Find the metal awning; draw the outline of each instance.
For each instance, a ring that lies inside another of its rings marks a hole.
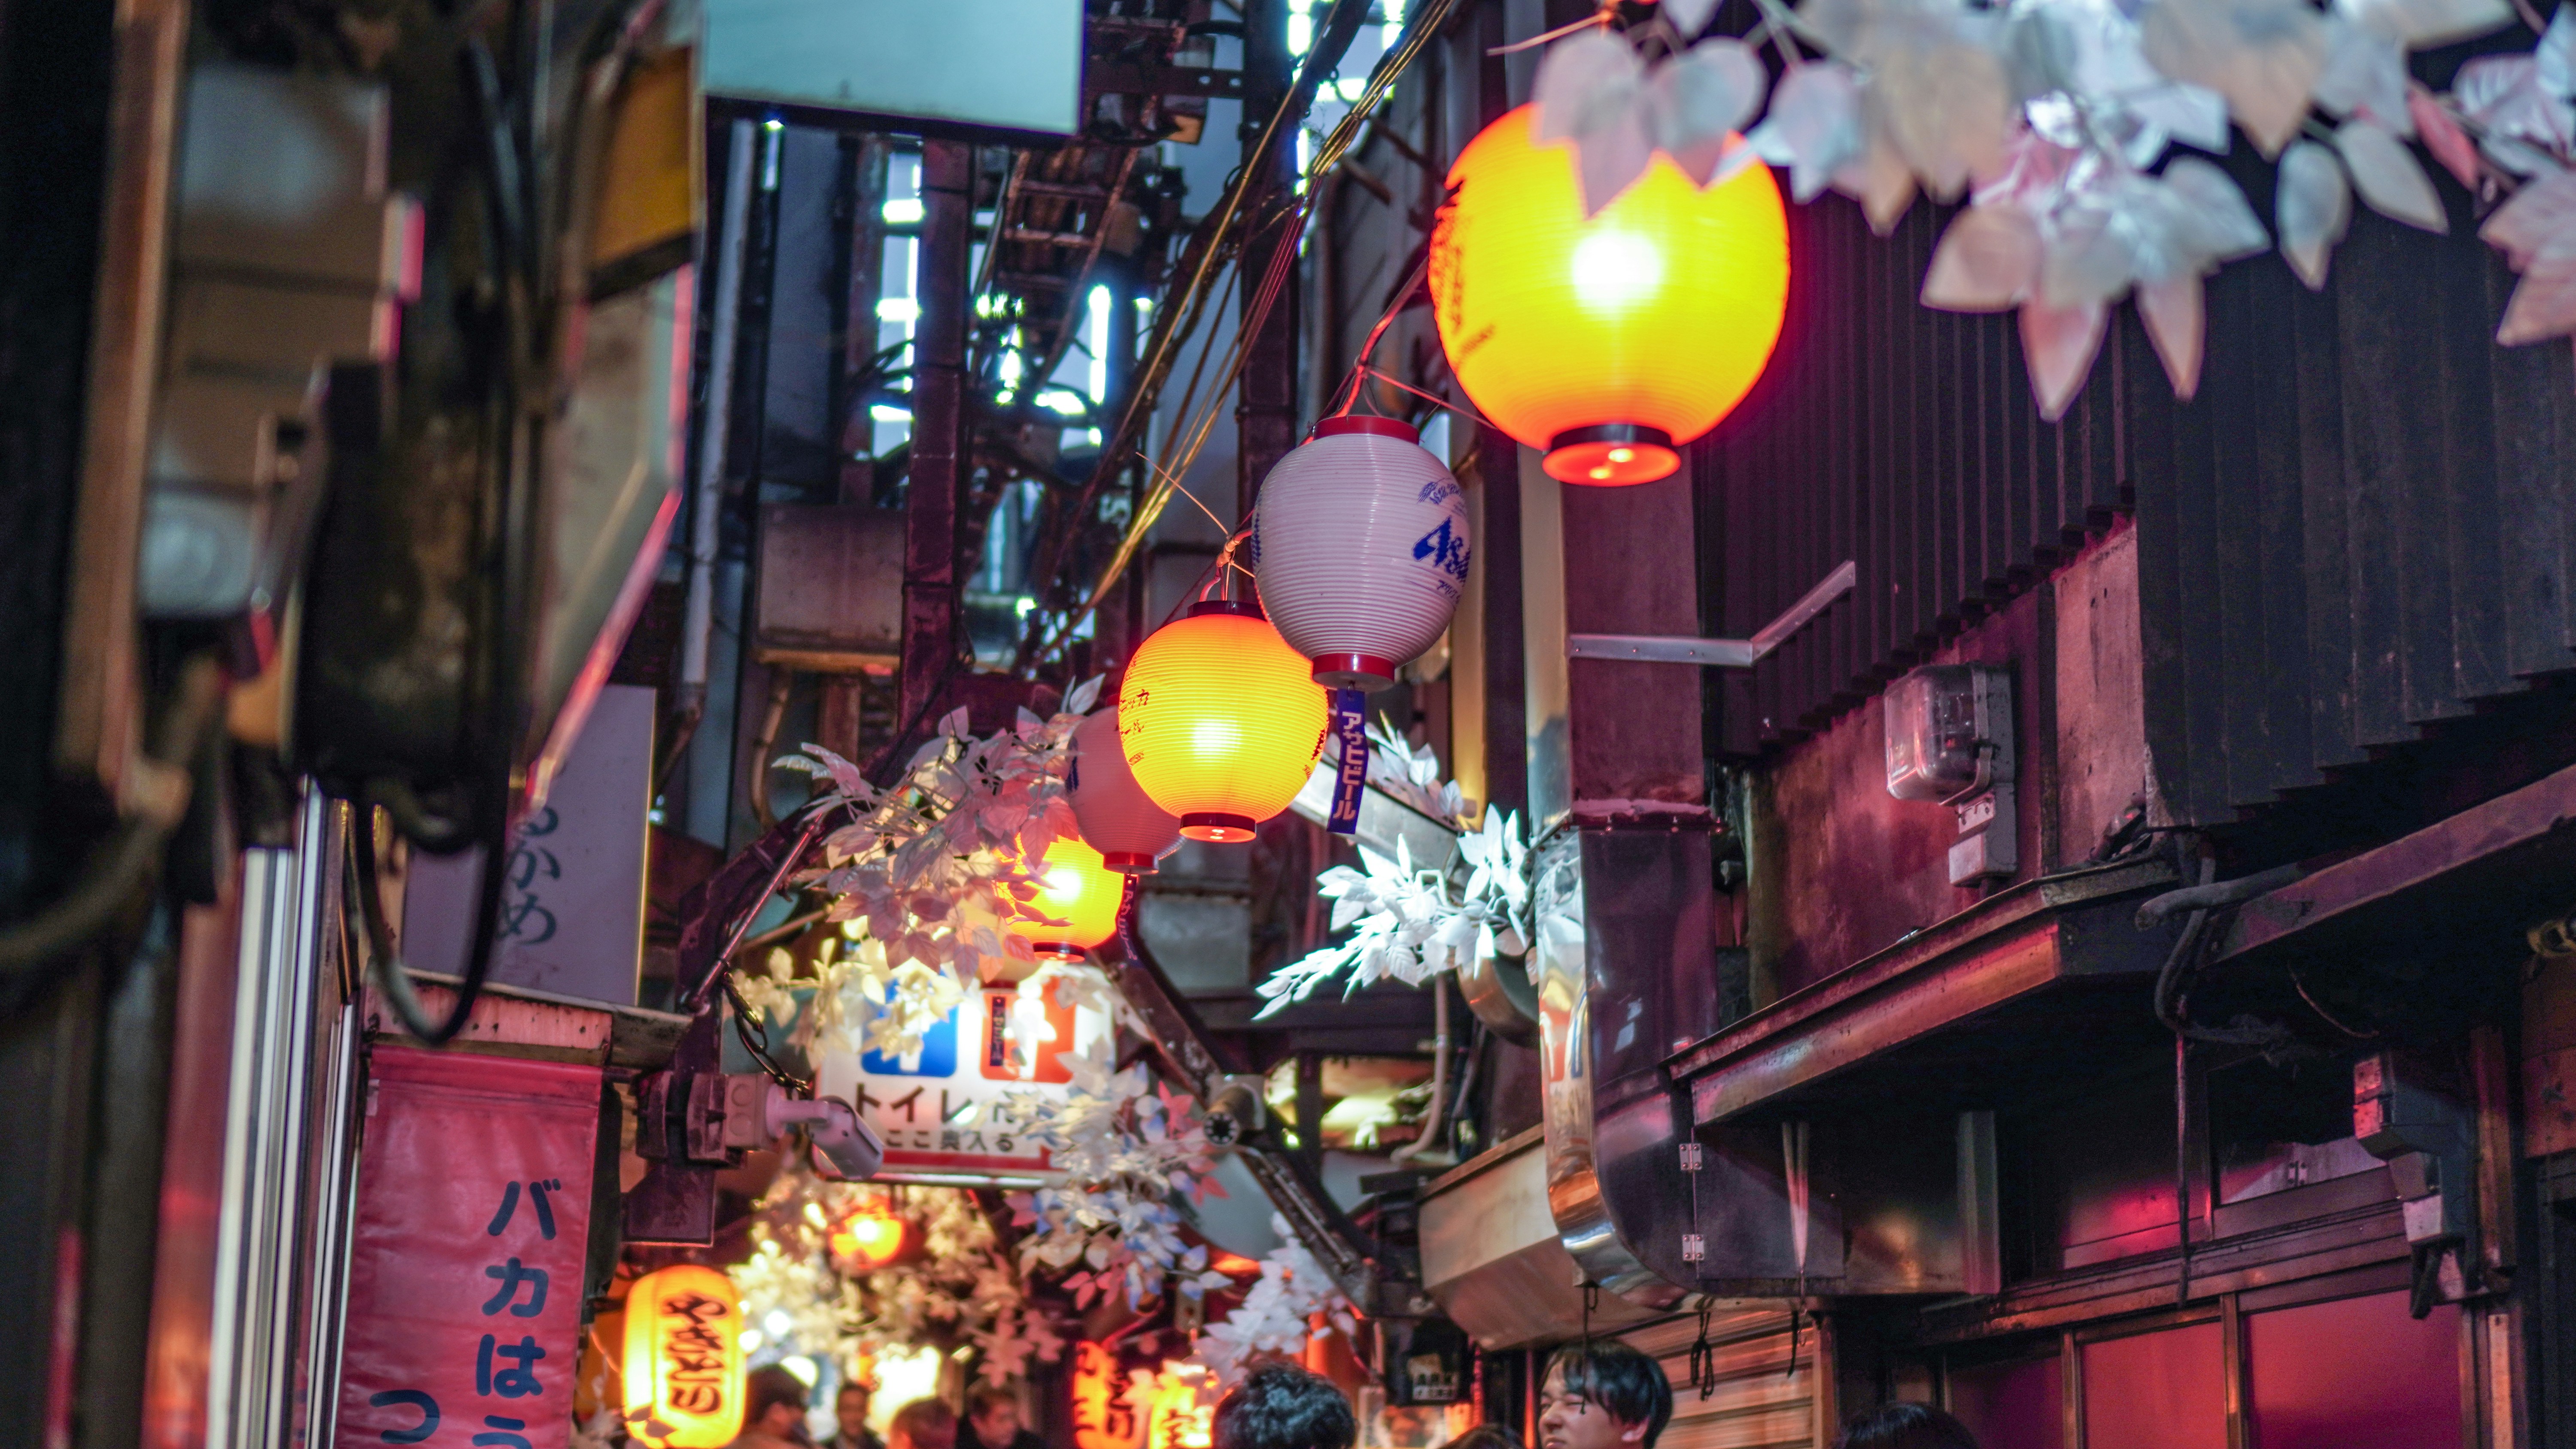
[[[1694,1120],[1703,1125],[1763,1112],[1789,1112],[1836,1100],[1900,1098],[1925,1106],[1989,1101],[2003,1082],[2100,1061],[2105,1050],[2161,1037],[2144,993],[2173,938],[2173,927],[2140,933],[2131,919],[2136,898],[2176,883],[2169,864],[2151,859],[2072,872],[2015,886],[1743,1019],[1667,1063],[1671,1076],[1689,1092]]]

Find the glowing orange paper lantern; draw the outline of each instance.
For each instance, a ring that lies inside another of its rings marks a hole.
[[[1152,801],[1180,819],[1182,835],[1217,843],[1250,840],[1258,823],[1276,816],[1294,800],[1318,760],[1328,720],[1327,695],[1311,678],[1309,661],[1290,647],[1255,605],[1205,600],[1148,638],[1130,663],[1119,696],[1119,729],[1129,768]]]
[[[1033,873],[1042,883],[1036,896],[1022,905],[1022,915],[1009,922],[1010,931],[1030,941],[1040,959],[1075,961],[1116,934],[1128,876],[1108,867],[1101,852],[1079,838],[1060,837],[1050,845]]]
[[[893,1261],[903,1250],[908,1230],[904,1220],[882,1203],[868,1205],[842,1219],[828,1234],[827,1244],[831,1257],[857,1271],[873,1271]]]
[[[1677,470],[1679,446],[1707,432],[1741,400],[1762,372],[1782,331],[1789,271],[1786,223],[1778,188],[1768,168],[1758,162],[1703,191],[1659,151],[1646,172],[1598,214],[1586,220],[1571,147],[1532,144],[1533,105],[1502,116],[1469,143],[1453,166],[1432,242],[1429,269],[1438,329],[1451,368],[1481,412],[1518,441],[1546,451],[1545,471],[1563,482],[1618,485],[1654,481]]]
[[[724,1273],[701,1265],[681,1264],[650,1272],[631,1286],[625,1304],[624,1397],[632,1438],[665,1449],[720,1449],[740,1434],[744,1413],[745,1362],[741,1341],[744,1327],[738,1291]]]

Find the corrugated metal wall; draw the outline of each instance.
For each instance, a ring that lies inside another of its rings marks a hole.
[[[1856,594],[1751,674],[1712,681],[1720,753],[1750,755],[1821,727],[2039,576],[2087,534],[2132,509],[2138,526],[2149,745],[2174,820],[2213,828],[2243,822],[2288,792],[2364,768],[2394,779],[2422,726],[2464,717],[2576,662],[2576,613],[2565,584],[2576,565],[2576,382],[2565,343],[2501,350],[2489,341],[2514,279],[2473,234],[2475,219],[2448,180],[2454,234],[2440,239],[2367,214],[2356,217],[2325,294],[2307,293],[2274,255],[2232,265],[2209,283],[2207,363],[2197,401],[2177,404],[2132,312],[2124,307],[2084,392],[2061,424],[2040,423],[2030,398],[2013,317],[1935,314],[1914,299],[1946,212],[1918,205],[1889,240],[1870,238],[1853,205],[1837,198],[1790,210],[1795,264],[1789,323],[1769,373],[1738,412],[1694,450],[1709,632],[1742,638],[1847,557],[1860,565]],[[2257,214],[2271,214],[2267,167],[2236,166]]]
[[[1738,1311],[1713,1314],[1709,1337],[1717,1360],[1717,1386],[1705,1397],[1690,1384],[1690,1351],[1699,1330],[1695,1315],[1651,1324],[1622,1335],[1625,1341],[1658,1359],[1675,1389],[1674,1418],[1657,1441],[1657,1449],[1809,1449],[1827,1442],[1816,1430],[1813,1394],[1814,1327],[1809,1323],[1792,1366],[1790,1324],[1785,1311]]]

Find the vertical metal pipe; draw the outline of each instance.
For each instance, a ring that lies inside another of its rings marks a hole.
[[[726,187],[717,247],[706,397],[702,419],[698,465],[691,505],[691,528],[679,691],[676,702],[688,729],[704,714],[713,623],[714,570],[718,547],[721,504],[737,347],[739,309],[753,166],[753,124],[740,118],[730,128]]]
[[[1249,518],[1259,484],[1277,460],[1297,444],[1296,334],[1301,311],[1297,271],[1292,264],[1274,304],[1249,338],[1238,394],[1238,526]],[[1291,198],[1296,171],[1296,126],[1283,126],[1266,155],[1259,148],[1264,126],[1292,84],[1294,61],[1287,47],[1285,0],[1244,0],[1244,165],[1253,172],[1253,215],[1268,224]],[[1274,225],[1256,224],[1241,262],[1243,325],[1252,325],[1251,312],[1280,246],[1295,246],[1293,235]]]
[[[965,473],[964,375],[975,152],[965,142],[931,141],[924,144],[922,167],[924,216],[920,246],[910,469],[906,520],[905,629],[901,655],[899,732],[926,712],[956,657],[958,507]]]

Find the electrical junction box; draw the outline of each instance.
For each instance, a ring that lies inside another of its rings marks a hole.
[[[1949,882],[1958,887],[2011,877],[2019,869],[2010,670],[1991,665],[1955,664],[1918,667],[1890,685],[1883,698],[1888,789],[1896,799],[1938,801],[1954,810],[1960,836],[1949,852]]]

